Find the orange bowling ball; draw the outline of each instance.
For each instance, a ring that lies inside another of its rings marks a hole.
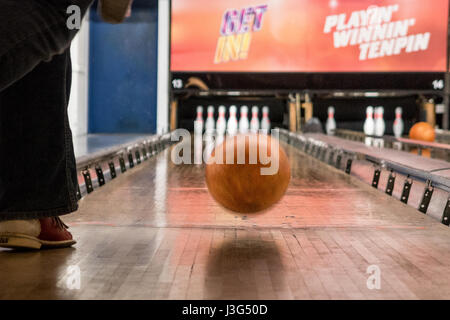
[[[266,135],[242,134],[228,138],[214,149],[206,166],[206,183],[209,191],[215,200],[227,209],[240,213],[254,213],[262,211],[270,207],[279,201],[286,192],[290,179],[290,167],[288,159],[278,140]]]
[[[410,130],[409,135],[410,139],[424,141],[433,142],[435,139],[435,131],[434,129],[429,123],[425,122],[419,122],[415,124],[414,124],[412,128]]]

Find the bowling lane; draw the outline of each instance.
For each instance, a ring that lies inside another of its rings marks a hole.
[[[319,162],[288,145],[284,145],[290,161],[292,176],[291,183],[283,200],[268,211],[253,215],[237,215],[219,206],[208,193],[204,179],[204,167],[199,165],[174,165],[170,160],[170,150],[163,154],[100,189],[82,200],[79,212],[71,216],[69,220],[73,225],[104,224],[119,226],[133,225],[152,227],[243,227],[276,228],[326,227],[335,226],[344,227],[415,226],[434,225],[432,221],[408,207],[394,201],[382,193],[374,190],[365,184]]]
[[[450,298],[450,235],[447,227],[354,178],[325,165],[284,144],[291,163],[292,179],[288,190],[281,202],[266,212],[256,215],[240,216],[222,209],[208,194],[204,180],[204,167],[196,165],[174,165],[167,150],[84,198],[77,213],[65,218],[79,243],[72,249],[35,252],[0,251],[0,267],[1,299],[15,298],[150,299],[367,299]],[[376,265],[381,272],[381,289],[372,291],[367,288],[367,267]],[[79,290],[68,287],[73,275],[71,266],[80,267],[81,285]]]

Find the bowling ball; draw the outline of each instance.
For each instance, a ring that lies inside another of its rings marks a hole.
[[[414,124],[409,133],[409,135],[410,139],[424,141],[433,142],[435,139],[435,131],[433,127],[428,123],[424,122],[419,122],[415,124]]]
[[[209,191],[214,199],[225,208],[240,213],[255,213],[267,209],[280,200],[285,193],[290,180],[290,167],[288,159],[278,140],[267,135],[261,134],[240,134],[226,139],[213,150],[206,166],[206,183]]]

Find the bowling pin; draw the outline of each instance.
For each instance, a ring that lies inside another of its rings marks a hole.
[[[203,148],[203,136],[200,134],[194,134],[194,164],[202,164]],[[211,136],[205,136],[206,146],[209,144],[212,144],[212,140]]]
[[[374,109],[372,106],[368,106],[366,110],[366,119],[364,123],[364,131],[365,135],[373,136],[375,132],[375,123],[373,117],[374,113]]]
[[[401,107],[397,107],[395,110],[395,118],[393,126],[393,131],[396,138],[400,138],[402,136],[404,128],[404,124],[402,118],[402,109]]]
[[[249,128],[248,111],[248,107],[244,105],[245,106],[241,106],[240,111],[239,128],[239,132],[242,133],[247,133]]]
[[[375,109],[375,136],[379,137],[383,137],[385,130],[385,123],[383,117],[384,112],[384,108],[380,106]],[[383,148],[384,146],[384,139],[382,138],[375,138],[372,144],[376,147]]]
[[[335,134],[336,126],[336,122],[334,118],[334,116],[335,110],[333,106],[330,106],[328,109],[328,118],[326,122],[326,131],[328,135],[333,135]]]
[[[219,113],[217,123],[216,121],[216,126],[217,134],[220,135],[224,135],[226,130],[226,123],[225,114],[226,110],[225,106],[221,105],[223,106],[219,106],[218,113]]]
[[[212,134],[215,128],[214,113],[214,107],[211,105],[209,105],[207,111],[207,119],[205,123],[205,133],[209,134],[208,135]]]
[[[250,124],[250,129],[252,133],[257,133],[259,129],[260,125],[259,118],[258,113],[259,115],[259,110],[258,106],[253,106],[252,109],[252,118]]]
[[[227,134],[231,136],[235,135],[237,133],[238,129],[238,124],[236,116],[237,109],[235,105],[231,105],[229,111],[229,118],[227,122]]]
[[[203,131],[203,108],[202,106],[198,106],[196,110],[197,110],[197,117],[194,123],[194,132],[196,135],[199,134],[201,135]]]
[[[269,117],[269,110],[268,106],[264,106],[262,109],[262,116],[261,125],[261,129],[263,132],[264,133],[268,134],[270,130],[271,126],[270,120]]]
[[[380,106],[377,109],[376,107],[375,116],[375,135],[379,137],[381,137],[384,135],[385,129],[385,124],[383,116],[384,114],[384,108]]]
[[[366,108],[366,119],[363,126],[364,134],[366,135],[365,140],[365,144],[369,146],[373,145],[372,144],[372,137],[375,133],[375,122],[373,116],[374,118],[374,109],[371,105]]]

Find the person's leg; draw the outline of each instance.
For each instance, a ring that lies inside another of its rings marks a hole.
[[[52,1],[71,2],[85,5],[84,12],[90,1],[40,0],[23,0],[23,7],[16,4],[16,0],[0,0],[0,16],[6,15],[4,9],[23,9],[22,16],[11,14],[9,33],[17,35],[8,39],[18,45],[4,41],[7,27],[0,18],[0,88],[0,246],[11,247],[27,247],[38,248],[42,245],[64,246],[73,244],[72,236],[57,216],[72,212],[77,209],[76,189],[77,185],[77,176],[70,128],[67,113],[67,109],[70,92],[71,70],[69,45],[73,35],[67,31],[64,19],[60,19],[42,12],[50,7],[50,12],[60,12],[63,18],[62,8],[50,5]]]
[[[53,57],[51,61],[41,63],[22,79],[16,82],[0,93],[0,165],[0,226],[0,247],[22,247],[38,249],[42,246],[61,247],[76,243],[58,216],[70,213],[78,209],[76,196],[77,180],[71,133],[69,126],[67,111],[71,75],[69,48],[65,53]]]
[[[69,48],[65,53],[53,57],[51,61],[41,63],[27,75],[4,90],[0,94],[0,168],[0,220],[34,219],[65,214],[75,211],[77,207],[76,191],[74,177],[75,166],[67,110],[71,74]]]

